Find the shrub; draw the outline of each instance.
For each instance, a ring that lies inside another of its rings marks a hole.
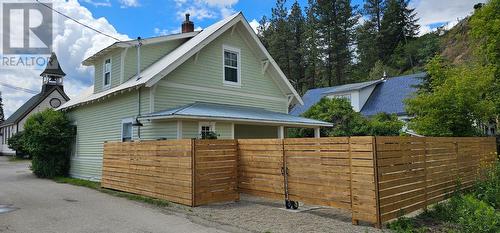
[[[427,228],[424,227],[418,228],[412,219],[405,217],[401,217],[397,219],[398,220],[392,222],[387,225],[388,229],[390,229],[395,232],[400,233],[414,233],[427,232]]]
[[[376,115],[370,120],[370,134],[376,136],[396,136],[400,135],[402,127],[403,127],[404,123],[398,119],[396,115],[394,114],[382,113],[380,113]]]
[[[473,193],[475,197],[489,204],[496,209],[500,209],[500,162],[498,162],[493,166],[483,171],[482,179],[478,180],[475,186],[474,192]]]
[[[359,113],[354,111],[351,105],[347,100],[339,98],[322,98],[318,103],[314,105],[302,115],[305,117],[333,123],[333,128],[321,128],[321,136],[354,136],[367,135],[369,132],[369,126],[368,121]],[[304,133],[308,136],[314,132],[309,130]]]
[[[39,177],[50,178],[58,176],[66,176],[69,171],[69,165],[70,147],[74,134],[74,129],[64,114],[52,109],[47,110],[34,114],[27,119],[25,126],[23,147],[32,157],[32,169],[35,175]]]
[[[8,144],[9,148],[15,151],[16,151],[16,157],[21,158],[28,154],[25,148],[24,147],[24,142],[25,140],[24,135],[24,131],[20,131],[12,136],[12,137],[8,139]]]
[[[461,205],[459,205],[455,212],[457,217],[455,222],[459,224],[462,232],[467,233],[495,233],[500,232],[500,214],[496,212],[494,208],[490,206],[485,202],[477,199],[471,195],[467,195],[462,198]]]

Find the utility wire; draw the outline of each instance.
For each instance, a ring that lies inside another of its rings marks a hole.
[[[68,19],[73,21],[78,24],[91,30],[108,37],[113,39],[119,42],[121,42],[128,43],[115,37],[98,30],[87,25],[83,23],[82,23],[75,19],[63,13],[56,10],[50,6],[37,0],[36,1],[36,2],[51,10]]]
[[[20,91],[26,92],[32,94],[37,94],[40,92],[36,91],[29,89],[24,88],[15,86],[13,85],[2,82],[0,82],[0,86],[2,86],[13,89]]]

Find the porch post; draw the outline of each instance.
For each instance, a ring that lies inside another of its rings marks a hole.
[[[284,139],[285,135],[284,134],[284,126],[279,126],[278,129],[278,139]]]
[[[314,128],[314,137],[316,138],[320,138],[321,137],[320,134],[320,128],[318,127],[316,128]]]
[[[183,129],[182,120],[178,120],[177,123],[177,139],[182,139],[183,135],[182,134]]]

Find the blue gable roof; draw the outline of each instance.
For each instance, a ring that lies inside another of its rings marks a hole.
[[[406,115],[404,100],[415,94],[418,89],[418,85],[422,84],[423,80],[427,73],[417,73],[419,74],[414,74],[390,78],[376,87],[361,110],[361,113],[366,116],[372,116],[382,112],[400,115]]]
[[[303,97],[304,105],[296,105],[290,112],[291,115],[298,116],[302,114],[319,101],[325,96],[338,91],[337,90],[349,91],[364,88],[373,85],[377,85],[360,112],[366,116],[371,116],[381,112],[394,113],[400,115],[404,115],[405,111],[404,100],[417,91],[417,85],[421,84],[427,73],[417,73],[419,74],[414,74],[390,78],[384,81],[378,80],[354,84],[349,84],[340,86],[312,89],[306,92]],[[346,87],[354,87],[352,88],[344,88]]]

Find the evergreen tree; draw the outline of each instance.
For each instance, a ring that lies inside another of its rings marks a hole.
[[[358,60],[357,69],[360,75],[365,77],[358,77],[358,80],[362,80],[366,79],[366,74],[373,68],[379,57],[379,51],[378,46],[376,46],[379,35],[378,31],[376,29],[376,25],[371,21],[366,21],[358,27],[356,32],[357,50],[357,58]]]
[[[5,119],[3,107],[3,102],[1,94],[1,91],[0,93],[0,123],[2,123]]]
[[[418,34],[419,26],[417,23],[416,13],[414,13],[414,9],[408,8],[409,0],[387,0],[386,7],[381,23],[379,45],[381,49],[380,54],[380,58],[385,62],[387,62],[389,58],[399,44],[406,44],[408,40],[412,39]]]
[[[350,0],[337,0],[325,1],[323,0],[318,2],[317,12],[319,20],[319,29],[324,50],[324,56],[326,57],[325,74],[328,86],[331,86],[345,83],[349,76],[351,70],[353,54],[353,50],[352,49],[355,26],[359,17],[352,6]]]
[[[382,18],[384,9],[385,9],[385,4],[384,0],[365,0],[364,9],[364,14],[369,17],[369,21],[372,23],[378,33],[380,31],[381,27]]]
[[[291,57],[289,46],[289,38],[291,38],[291,30],[289,25],[287,21],[287,15],[288,11],[285,5],[286,0],[277,0],[276,5],[272,10],[272,16],[270,22],[269,29],[269,43],[268,48],[270,53],[283,71],[287,77],[291,77],[291,67],[290,63]]]
[[[259,22],[259,26],[257,28],[257,34],[259,38],[265,47],[268,48],[269,46],[270,34],[272,33],[271,31],[271,27],[269,27],[270,22],[268,20],[265,14]]]
[[[294,81],[294,86],[297,91],[301,94],[303,93],[303,88],[305,76],[305,71],[303,54],[304,54],[303,49],[304,45],[303,38],[305,23],[305,21],[302,10],[298,2],[297,1],[292,5],[291,12],[288,18],[288,23],[290,27],[291,31],[291,38],[289,38],[291,42],[289,48],[291,55],[290,67],[291,73],[289,78]]]
[[[317,4],[316,0],[308,0],[308,7],[306,7],[306,19],[304,32],[303,37],[303,46],[305,65],[305,73],[306,89],[310,89],[315,88],[321,85],[318,72],[321,65],[318,30],[318,19],[316,13],[317,9]]]

